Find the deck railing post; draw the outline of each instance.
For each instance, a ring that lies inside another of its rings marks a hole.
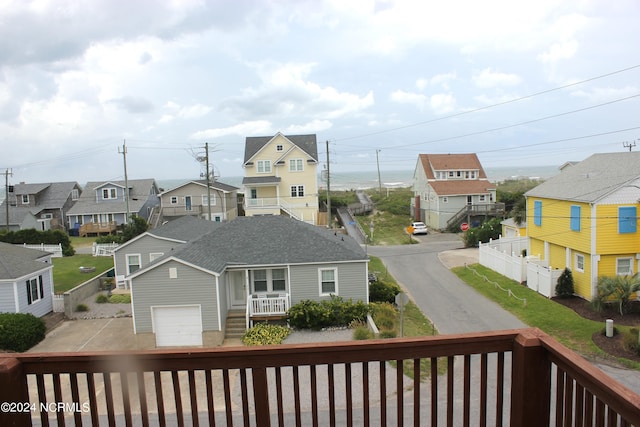
[[[551,364],[547,356],[546,350],[542,346],[536,334],[536,329],[524,331],[515,338],[512,356],[511,412],[511,425],[526,427],[533,427],[545,425],[549,425],[550,415],[550,404]]]
[[[5,426],[26,426],[31,425],[31,408],[29,405],[29,397],[26,376],[21,362],[17,358],[4,357],[0,359],[0,405],[2,405],[2,410],[0,410],[0,425]]]
[[[267,377],[266,368],[262,367],[260,368],[252,368],[253,387],[255,407],[256,425],[260,427],[270,427],[271,418],[270,420],[269,398]]]

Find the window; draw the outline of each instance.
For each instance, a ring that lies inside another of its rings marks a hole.
[[[635,233],[637,229],[637,221],[636,206],[630,207],[619,207],[618,212],[618,225],[619,233],[623,234],[626,233]]]
[[[330,269],[319,269],[320,289],[320,294],[323,295],[337,294],[337,273],[335,268]]]
[[[105,199],[116,199],[117,197],[117,193],[115,188],[106,188],[102,189],[102,198]]]
[[[275,269],[271,270],[272,276],[272,291],[279,291],[283,292],[286,291],[285,269]]]
[[[290,187],[291,191],[291,197],[304,197],[304,186],[302,185],[295,186],[295,185]]]
[[[141,258],[140,254],[136,254],[130,255],[129,254],[126,256],[127,266],[127,270],[128,274],[130,274],[140,269],[141,265]]]
[[[178,197],[176,196],[171,196],[170,199],[170,204],[177,204],[178,202]]]
[[[443,203],[448,203],[448,197],[443,197],[442,200]]]
[[[41,213],[41,218],[44,219],[51,219],[53,218],[53,214],[51,213],[43,213],[42,215]]]
[[[572,205],[570,211],[570,229],[573,231],[580,231],[581,213],[581,207],[576,205]]]
[[[277,146],[276,144],[276,151],[280,152],[283,151],[283,146],[282,144],[278,144]]]
[[[257,163],[257,172],[260,173],[270,173],[271,171],[271,162],[268,160],[258,160]]]
[[[29,305],[42,299],[43,299],[44,295],[43,283],[42,276],[38,276],[37,278],[33,278],[26,281],[27,303]]]
[[[253,270],[254,292],[268,292],[267,279],[267,270]]]
[[[542,202],[540,201],[534,201],[534,224],[538,226],[541,226],[542,214]]]
[[[575,257],[575,270],[579,272],[584,272],[584,255],[580,254],[576,254]]]
[[[71,192],[71,199],[75,201],[76,200],[78,200],[79,196],[79,190],[74,188]]]
[[[303,161],[303,159],[290,159],[289,162],[289,171],[294,172],[299,172],[304,170]]]
[[[479,195],[479,202],[485,202],[486,200],[486,195]]]
[[[616,261],[616,274],[619,275],[633,275],[633,259],[631,258],[617,258]]]
[[[202,205],[204,206],[208,206],[208,195],[202,195]],[[211,194],[211,205],[214,206],[216,205],[216,198],[215,194]]]
[[[169,270],[169,278],[172,279],[177,279],[178,277],[177,268],[175,267],[170,267]]]
[[[21,195],[22,204],[29,204],[29,196],[28,194],[25,194]]]
[[[452,178],[454,177],[454,171],[449,171],[448,176]]]

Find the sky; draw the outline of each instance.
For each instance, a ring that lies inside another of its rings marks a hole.
[[[413,170],[419,153],[476,153],[485,168],[548,165],[581,160],[594,153],[640,150],[640,4],[637,0],[442,1],[420,0],[265,0],[209,1],[187,0],[84,0],[0,0],[0,172],[11,171],[10,182],[94,181],[123,179],[125,146],[128,178],[197,179],[204,171],[204,147],[207,142],[216,178],[243,176],[242,161],[246,136],[317,134],[321,170],[327,167],[327,140],[331,174],[380,169],[384,171]]]

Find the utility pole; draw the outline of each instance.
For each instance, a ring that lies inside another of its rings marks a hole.
[[[211,196],[210,181],[209,158],[209,147],[208,143],[209,142],[205,143],[205,157],[206,177],[208,201],[208,220],[210,221],[212,220],[211,207]]]
[[[377,173],[378,172],[379,191],[380,195],[382,193],[381,190],[381,178],[380,173],[379,158],[378,154],[382,150],[378,149],[376,151]]]
[[[629,152],[631,152],[633,147],[634,147],[636,146],[636,142],[634,141],[630,142],[623,142],[623,147],[628,148],[629,148]]]
[[[129,200],[129,192],[128,179],[126,159],[127,150],[126,149],[126,140],[123,140],[122,153],[119,149],[119,153],[123,154],[124,167],[125,189],[124,198],[125,196],[126,212],[125,223],[128,223],[130,215]]]
[[[328,223],[328,227],[333,229],[332,224],[333,226],[331,207],[330,182],[330,165],[329,142],[327,139],[326,144],[326,153],[327,175],[327,203]]]
[[[6,231],[9,232],[9,188],[8,177],[12,175],[12,171],[10,169],[6,169],[5,172],[5,194],[6,216]]]

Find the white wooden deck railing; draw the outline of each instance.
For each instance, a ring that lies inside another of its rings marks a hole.
[[[249,295],[247,299],[247,328],[251,327],[251,321],[255,318],[263,318],[271,316],[285,316],[290,306],[290,296],[286,293],[280,293],[278,294],[257,294]]]

